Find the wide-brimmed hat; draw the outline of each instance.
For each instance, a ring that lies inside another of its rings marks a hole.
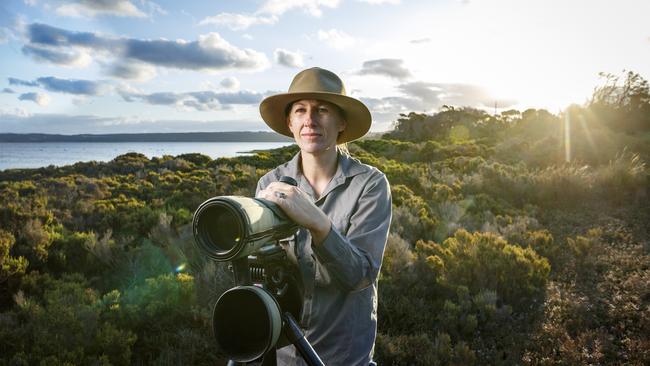
[[[294,137],[287,125],[287,106],[296,101],[306,99],[313,99],[326,101],[337,105],[344,113],[347,128],[338,135],[337,144],[355,140],[365,135],[371,126],[371,115],[367,107],[360,101],[346,95],[345,87],[341,79],[332,72],[318,67],[314,67],[300,72],[295,76],[289,88],[288,92],[267,97],[260,103],[260,113],[264,121],[275,131],[285,136]]]

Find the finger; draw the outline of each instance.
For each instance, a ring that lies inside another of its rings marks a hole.
[[[285,191],[285,192],[298,190],[298,187],[281,182],[271,182],[267,188],[277,189],[280,190]]]
[[[284,209],[287,205],[288,195],[285,193],[280,191],[268,189],[263,190],[265,191],[261,191],[259,192],[263,194],[258,198],[262,198],[266,200],[274,203]],[[282,199],[279,194],[277,193],[281,193],[285,195]]]

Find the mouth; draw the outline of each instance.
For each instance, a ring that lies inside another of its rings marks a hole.
[[[314,138],[322,136],[320,135],[322,134],[314,133],[302,133],[301,136],[305,138]]]

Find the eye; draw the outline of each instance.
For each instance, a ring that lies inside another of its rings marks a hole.
[[[303,107],[301,106],[294,108],[294,113],[303,113],[307,110]]]
[[[328,113],[329,109],[328,108],[324,106],[320,106],[319,108],[318,106],[318,112],[321,113]]]

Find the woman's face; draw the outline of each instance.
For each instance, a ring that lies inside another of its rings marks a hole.
[[[345,122],[339,108],[335,105],[326,101],[316,100],[300,100],[293,103],[289,111],[287,118],[288,126],[301,150],[308,153],[318,153],[332,149],[335,147],[339,133],[345,129]]]

